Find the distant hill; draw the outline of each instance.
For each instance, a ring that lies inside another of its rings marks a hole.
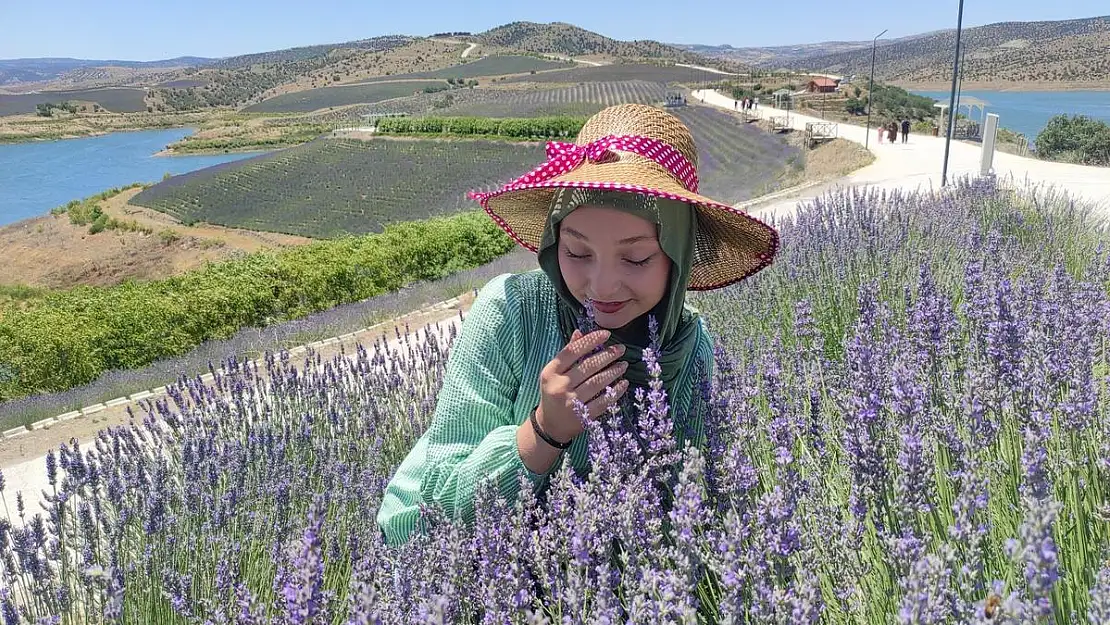
[[[1061,21],[1007,22],[966,29],[961,40],[967,57],[962,73],[965,80],[1012,82],[1037,81],[1100,82],[1110,79],[1110,16]],[[950,80],[956,31],[947,30],[885,43],[880,42],[876,56],[876,78],[909,83],[940,82]],[[790,58],[781,58],[771,62],[780,67],[845,74],[861,74],[869,72],[871,59],[870,48],[859,49]]]
[[[704,55],[652,40],[619,41],[567,23],[555,22],[546,24],[520,21],[503,25],[476,35],[472,39],[479,43],[532,52],[576,56],[602,55],[632,59],[659,59],[691,64],[704,64],[711,63],[715,66],[721,66],[722,59],[713,59]]]
[[[872,43],[868,41],[828,41],[817,43],[810,43],[769,47],[734,47],[730,45],[670,44],[671,46],[713,58],[727,59],[748,65],[769,69],[782,67],[786,63],[816,56],[841,53],[864,49],[870,50]]]
[[[132,69],[168,69],[202,65],[213,60],[207,58],[187,56],[170,59],[151,61],[100,60],[65,58],[42,58],[0,59],[0,85],[5,85],[19,83],[55,80],[75,70],[104,67],[114,67]]]
[[[244,68],[261,64],[270,64],[293,63],[325,58],[341,50],[382,50],[404,45],[415,38],[395,34],[347,42],[298,47],[266,52],[254,53],[215,60],[210,65],[214,67],[229,69]]]

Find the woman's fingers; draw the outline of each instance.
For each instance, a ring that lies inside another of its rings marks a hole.
[[[614,345],[600,351],[588,355],[579,361],[576,366],[565,373],[570,389],[577,389],[584,383],[623,355],[626,348],[622,345]]]
[[[595,399],[604,393],[606,387],[614,384],[625,372],[628,366],[628,362],[617,362],[589,378],[575,389],[575,396],[580,400],[587,403]]]
[[[561,375],[565,374],[581,359],[592,352],[609,338],[609,330],[599,330],[572,340],[550,361],[545,369],[550,368],[550,373]]]
[[[604,390],[593,400],[587,403],[588,415],[591,420],[599,418],[608,408],[611,405],[615,403],[626,393],[629,386],[628,381],[623,379],[612,386],[614,393],[611,398],[607,396]]]

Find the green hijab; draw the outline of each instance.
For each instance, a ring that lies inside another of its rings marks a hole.
[[[650,345],[648,315],[655,316],[659,332],[661,378],[669,397],[673,397],[673,387],[696,343],[698,325],[697,313],[685,307],[685,297],[693,261],[696,231],[696,216],[690,205],[683,202],[636,193],[590,189],[561,188],[557,190],[551,204],[538,252],[538,263],[558,293],[559,321],[564,340],[568,340],[585,316],[584,306],[570,293],[561,275],[558,258],[559,223],[578,207],[585,205],[603,206],[636,215],[656,225],[661,248],[672,262],[667,289],[662,299],[653,309],[622,328],[613,330],[607,345],[624,344],[627,348],[621,359],[629,363],[625,376],[633,390],[637,386],[648,390],[650,376],[642,360],[642,351]]]

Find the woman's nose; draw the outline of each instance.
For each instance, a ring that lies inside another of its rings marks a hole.
[[[590,284],[593,298],[599,301],[606,302],[619,301],[622,284],[618,273],[607,268],[596,265],[591,275]]]

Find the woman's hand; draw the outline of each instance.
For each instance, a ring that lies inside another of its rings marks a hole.
[[[617,381],[627,368],[627,362],[613,362],[625,352],[623,344],[596,351],[610,336],[609,330],[599,330],[583,336],[579,330],[575,330],[568,343],[540,372],[539,381],[541,399],[535,415],[543,431],[559,442],[570,442],[584,430],[584,425],[575,410],[575,399],[587,405],[589,419],[595,419],[627,391],[628,380]],[[612,386],[616,395],[608,399],[605,394],[606,386]]]

